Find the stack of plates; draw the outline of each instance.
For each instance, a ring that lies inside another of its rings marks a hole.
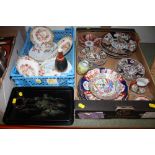
[[[130,56],[136,49],[137,45],[136,41],[132,40],[131,36],[127,33],[116,32],[114,33],[109,33],[104,36],[102,42],[102,46],[105,51],[110,57],[117,58],[121,58]]]
[[[43,61],[51,59],[56,57],[57,55],[57,49],[60,48],[63,50],[63,54],[65,55],[69,52],[71,48],[73,43],[72,38],[71,36],[66,36],[59,40],[58,43],[53,42],[54,35],[51,30],[47,27],[34,27],[31,32],[30,36],[31,42],[35,45],[30,49],[29,54],[29,56],[39,62],[43,62]]]
[[[128,87],[125,80],[116,72],[110,69],[100,68],[95,68],[95,69],[88,71],[84,76],[79,82],[78,88],[79,90],[79,96],[81,99],[90,100],[123,100],[127,99],[128,93]]]

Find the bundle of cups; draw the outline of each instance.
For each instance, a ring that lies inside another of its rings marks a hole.
[[[61,49],[62,50],[64,55],[66,55],[71,49],[73,43],[72,38],[71,36],[66,36],[62,38],[56,43],[54,41],[54,34],[49,27],[34,27],[31,32],[30,35],[30,39],[33,44],[32,48],[28,51],[28,55],[23,56],[18,58],[16,65],[16,67],[19,73],[24,76],[49,76],[60,75],[63,73],[58,72],[55,68],[55,59],[57,55],[58,51],[58,49]],[[73,68],[68,60],[68,67],[66,71],[63,74],[66,73],[71,72],[69,71]]]

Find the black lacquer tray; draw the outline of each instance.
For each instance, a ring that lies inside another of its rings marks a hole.
[[[15,87],[12,91],[3,119],[4,124],[14,124],[19,125],[17,124],[30,125],[70,125],[73,123],[74,119],[74,92],[72,87]]]

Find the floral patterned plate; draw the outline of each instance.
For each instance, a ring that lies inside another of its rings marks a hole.
[[[68,73],[72,70],[72,66],[70,62],[68,60],[68,65],[66,70],[63,72],[58,72],[55,68],[55,58],[53,59],[51,59],[44,62],[40,65],[40,69],[39,74],[41,76],[58,76]]]
[[[97,68],[87,72],[87,73],[79,82],[78,91],[79,89],[79,95],[81,99],[90,100],[102,100],[100,99],[108,100],[112,99],[119,100],[123,100],[127,98],[128,91],[128,87],[125,80],[118,74],[116,72],[109,69],[101,68]],[[102,79],[98,79],[99,76]],[[115,86],[115,81],[117,81],[116,84]],[[113,76],[108,76],[111,74]],[[94,84],[94,80],[95,78],[95,82]]]
[[[31,48],[29,52],[29,56],[37,61],[41,62],[49,59],[54,58],[57,56],[57,44],[55,43],[53,43],[53,45],[50,49],[49,51],[47,48],[46,46],[46,48],[41,46],[36,45]]]
[[[41,46],[42,44],[47,43],[51,44],[53,41],[54,35],[51,30],[47,27],[43,27],[39,26],[41,27],[34,27],[31,32],[30,35],[31,42],[36,45],[36,44]]]
[[[132,80],[143,77],[145,74],[145,69],[141,63],[134,59],[128,58],[125,58],[121,59],[118,63],[117,67],[117,71],[126,79],[128,80]]]
[[[70,51],[72,47],[73,41],[71,36],[66,36],[64,37],[60,40],[59,40],[57,44],[59,49],[60,47],[63,51],[64,56],[65,55]]]
[[[28,56],[22,56],[24,57],[19,57],[16,64],[16,67],[19,73],[24,76],[38,76],[39,74],[40,67],[37,61],[36,61]]]

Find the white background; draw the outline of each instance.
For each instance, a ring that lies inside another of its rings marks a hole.
[[[6,26],[8,25],[15,26],[43,25],[60,26],[66,26],[70,25],[75,26],[145,26],[155,26],[155,12],[153,0],[142,1],[138,0],[137,1],[133,0],[128,1],[122,0],[109,0],[105,1],[101,0],[80,0],[76,1],[62,0],[49,0],[37,1],[27,0],[25,1],[9,0],[0,2],[0,25]],[[40,155],[60,155],[64,154],[71,155],[76,154],[83,155],[81,154],[90,155],[107,155],[111,154],[116,155],[116,154],[123,155],[142,155],[140,154],[150,155],[154,154],[155,142],[155,130],[0,130],[0,154],[31,155],[29,154]]]

